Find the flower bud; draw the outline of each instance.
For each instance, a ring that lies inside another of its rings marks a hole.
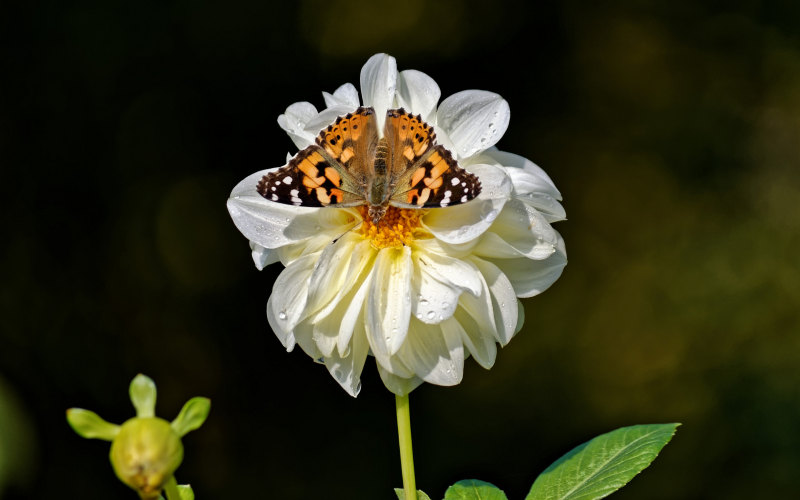
[[[182,461],[183,455],[183,448],[180,438],[167,421],[156,417],[137,418],[126,421],[121,427],[111,446],[110,459],[115,472],[119,479],[137,491],[143,500],[157,499],[164,485],[171,477]]]

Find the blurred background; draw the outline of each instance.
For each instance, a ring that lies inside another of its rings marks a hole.
[[[264,308],[280,265],[256,271],[246,241],[229,219],[224,203],[235,183],[256,170],[281,165],[294,146],[275,121],[288,105],[305,99],[323,107],[321,92],[358,80],[361,65],[376,51],[397,56],[399,69],[419,69],[437,79],[444,97],[469,87],[496,91],[509,101],[513,120],[498,147],[526,156],[545,168],[563,194],[569,220],[555,226],[565,237],[570,261],[562,278],[545,294],[525,301],[526,323],[489,372],[468,360],[463,384],[453,388],[422,386],[411,397],[418,486],[438,499],[456,479],[478,478],[498,484],[512,500],[524,498],[535,476],[561,454],[595,435],[626,424],[679,421],[685,424],[654,464],[613,499],[795,498],[800,449],[800,8],[796,2],[653,2],[630,0],[600,7],[593,2],[447,1],[363,5],[357,1],[101,2],[3,2],[0,12],[0,159],[3,196],[0,295],[0,485],[7,498],[136,498],[110,471],[107,443],[81,439],[65,424],[66,407],[89,408],[119,423],[133,415],[126,388],[139,371],[157,381],[159,415],[171,420],[190,396],[209,396],[214,404],[207,424],[184,439],[187,454],[176,478],[193,484],[197,498],[390,499],[401,484],[393,401],[369,359],[360,396],[354,400],[300,350],[287,355],[267,324]]]

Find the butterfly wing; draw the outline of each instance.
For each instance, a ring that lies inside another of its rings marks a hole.
[[[480,181],[476,176],[459,167],[452,155],[445,147],[435,144],[435,135],[433,127],[423,122],[419,115],[414,116],[401,109],[387,111],[384,134],[389,145],[388,171],[390,188],[393,194],[390,199],[391,205],[403,208],[420,208],[443,207],[467,202],[475,198],[481,191]]]
[[[376,121],[372,108],[358,108],[355,112],[338,118],[335,123],[322,130],[316,139],[316,143],[302,150],[285,166],[264,176],[256,187],[259,194],[272,201],[299,206],[319,207],[333,205],[342,207],[362,205],[365,201],[366,182],[371,166],[371,158],[378,140]]]

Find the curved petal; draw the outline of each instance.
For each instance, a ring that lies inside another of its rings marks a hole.
[[[527,174],[526,185],[515,182],[515,192],[520,194],[532,192],[547,194],[559,201],[562,199],[561,194],[551,179],[544,170],[533,162],[522,156],[500,150],[494,147],[484,151],[481,155],[482,157],[486,156],[494,160],[500,165],[514,169],[519,169],[518,173],[523,173]]]
[[[402,345],[406,338],[411,311],[410,283],[411,277],[411,254],[409,246],[400,248],[384,248],[379,251],[374,264],[372,285],[366,303],[366,328],[372,351],[392,356]]]
[[[407,378],[400,377],[385,369],[379,364],[378,365],[379,374],[387,389],[399,396],[403,396],[407,395],[417,387],[423,383],[423,380],[418,377],[414,376]]]
[[[405,70],[400,72],[397,84],[397,91],[398,105],[404,107],[410,112],[421,115],[423,121],[428,122],[435,110],[438,102],[441,96],[441,92],[435,81],[430,77],[424,73],[414,70]]]
[[[273,250],[265,248],[258,244],[250,241],[251,253],[254,263],[259,270],[261,270],[268,265],[279,261],[277,254],[278,253]]]
[[[463,308],[458,308],[453,317],[450,321],[456,323],[450,328],[460,329],[462,341],[469,352],[478,363],[485,369],[490,369],[495,362],[497,351],[495,336],[484,334],[479,325]]]
[[[453,286],[449,283],[441,281],[428,272],[425,266],[421,266],[415,258],[415,262],[411,285],[411,294],[417,298],[412,301],[412,314],[422,322],[430,324],[437,324],[450,317],[456,309],[459,296],[462,290]]]
[[[447,243],[454,244],[464,243],[475,239],[487,230],[502,209],[511,192],[512,187],[511,183],[503,169],[489,165],[471,165],[469,170],[480,178],[482,186],[482,191],[476,199],[463,204],[440,208],[431,209],[424,217],[423,224],[435,237]]]
[[[291,351],[294,345],[293,329],[305,317],[305,306],[307,301],[309,280],[315,264],[319,257],[317,254],[310,254],[300,258],[285,268],[277,278],[267,304],[267,315],[269,324],[287,350]]]
[[[493,263],[474,257],[472,261],[479,269],[488,287],[491,306],[500,345],[506,345],[517,331],[518,321],[518,301],[513,287],[508,277]]]
[[[325,364],[329,372],[345,391],[355,398],[359,394],[361,387],[361,382],[360,378],[367,356],[369,349],[369,345],[367,341],[362,314],[360,319],[357,323],[358,327],[352,336],[351,346],[347,355],[341,356],[334,350],[330,356],[325,357]]]
[[[508,276],[517,296],[522,298],[535,296],[549,288],[561,275],[567,263],[567,257],[563,239],[558,234],[558,241],[556,245],[556,250],[549,258],[542,260],[531,260],[526,258],[506,259],[489,259],[502,270],[504,274]]]
[[[344,106],[351,108],[353,110],[357,108],[360,103],[357,89],[351,83],[345,83],[336,89],[332,95],[326,92],[323,92],[323,97],[327,107]]]
[[[559,238],[556,232],[542,215],[533,208],[518,200],[512,200],[507,203],[486,234],[493,233],[497,235],[522,256],[537,260],[545,259],[553,253]],[[492,244],[494,240],[486,240],[482,239],[476,247],[473,252],[483,255],[495,256]],[[507,253],[503,247],[496,247],[501,255]]]
[[[360,76],[361,93],[364,106],[370,106],[374,108],[379,123],[383,123],[387,110],[393,107],[396,91],[396,86],[398,73],[395,59],[387,54],[374,54],[365,64],[362,68]],[[382,127],[378,126],[379,134],[382,134]]]
[[[256,187],[261,177],[271,170],[264,170],[250,175],[235,186],[227,203],[227,207],[235,225],[248,239],[265,248],[272,249],[293,243],[319,233],[316,213],[321,209],[317,208],[298,207],[271,202],[257,193]],[[285,232],[289,225],[293,226],[292,237],[287,236]]]
[[[306,126],[308,133],[313,134],[312,144],[314,142],[321,131],[336,121],[338,117],[343,116],[351,112],[355,109],[347,105],[338,104],[322,111],[308,122]]]
[[[429,383],[446,386],[458,384],[462,380],[464,358],[463,345],[458,330],[449,327],[444,328],[440,325],[428,325],[413,318],[410,323],[408,337],[397,355],[417,376]]]
[[[492,146],[500,139],[507,129],[510,117],[510,109],[508,103],[500,96],[494,93],[480,90],[467,90],[455,94],[445,99],[438,108],[437,117],[437,125],[448,131],[448,135],[455,145],[458,158],[468,158]]]
[[[281,128],[286,131],[294,143],[299,149],[303,149],[308,146],[314,143],[315,135],[307,131],[306,127],[307,123],[317,116],[318,113],[314,105],[308,102],[299,102],[291,105],[287,108],[284,114],[279,115],[278,119],[278,123]]]

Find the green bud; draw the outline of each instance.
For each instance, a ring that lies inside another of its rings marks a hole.
[[[178,435],[167,421],[156,417],[140,418],[136,417],[123,423],[117,436],[113,439],[110,454],[110,459],[115,472],[119,479],[137,491],[143,500],[157,499],[164,485],[173,475],[183,458],[183,446]]]

